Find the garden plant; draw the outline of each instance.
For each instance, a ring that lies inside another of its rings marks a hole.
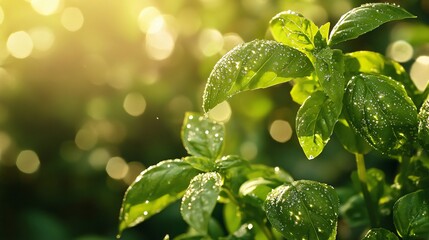
[[[120,212],[119,235],[127,228],[135,226],[161,211],[173,202],[181,199],[181,215],[190,228],[188,232],[178,236],[174,239],[337,239],[338,218],[344,219],[350,226],[363,226],[362,239],[429,239],[429,109],[428,88],[422,92],[418,91],[405,70],[400,64],[376,52],[364,51],[345,53],[333,46],[358,37],[389,21],[415,17],[399,6],[385,3],[375,3],[360,6],[345,13],[330,31],[330,22],[318,27],[310,20],[298,13],[290,11],[281,12],[270,21],[270,29],[274,40],[256,40],[237,46],[221,58],[210,74],[203,97],[203,109],[206,113],[220,103],[240,92],[264,88],[291,81],[293,85],[291,92],[292,99],[300,106],[296,116],[296,133],[300,144],[308,159],[317,158],[333,135],[337,137],[345,149],[355,156],[357,171],[351,175],[357,192],[347,198],[341,197],[337,190],[327,184],[308,180],[296,180],[285,170],[260,164],[253,164],[235,155],[222,156],[225,134],[224,124],[208,118],[206,114],[186,113],[181,131],[183,144],[189,155],[180,159],[163,161],[143,171],[126,192]],[[393,182],[387,182],[384,171],[374,168],[366,169],[364,156],[371,151],[376,151],[398,162],[398,169]],[[218,203],[223,205],[223,219],[214,219],[211,214]]]

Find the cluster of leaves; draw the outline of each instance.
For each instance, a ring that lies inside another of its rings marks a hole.
[[[191,155],[180,159],[163,161],[145,170],[141,174],[126,192],[120,216],[120,232],[143,221],[162,210],[171,203],[181,198],[181,206],[180,210],[183,218],[193,230],[188,233],[184,234],[175,239],[254,239],[258,235],[273,239],[276,233],[271,229],[271,225],[285,236],[316,237],[326,239],[335,237],[338,213],[339,201],[334,189],[326,184],[305,180],[294,181],[288,173],[279,168],[256,164],[251,164],[237,156],[230,155],[226,156],[221,155],[224,143],[224,125],[207,118],[197,113],[187,113],[182,128],[182,140],[187,151]],[[223,233],[217,222],[211,216],[217,202],[225,204],[224,213],[228,234]],[[290,228],[290,223],[296,227]]]
[[[335,190],[326,184],[304,180],[294,181],[285,171],[261,165],[252,165],[236,156],[221,156],[225,133],[222,125],[197,114],[187,114],[182,129],[182,141],[190,156],[177,160],[166,160],[144,171],[126,192],[120,216],[120,231],[137,224],[160,211],[172,202],[182,198],[181,214],[193,230],[177,239],[219,238],[228,239],[252,239],[264,236],[269,239],[275,239],[280,234],[287,239],[335,239],[339,212],[352,225],[363,225],[373,227],[363,239],[398,239],[392,230],[405,239],[428,239],[429,235],[429,112],[428,89],[422,93],[418,91],[402,66],[378,53],[366,51],[347,53],[331,47],[337,44],[357,37],[376,28],[385,22],[415,17],[398,6],[380,3],[363,5],[346,13],[330,31],[330,23],[317,27],[314,23],[298,13],[289,11],[278,14],[269,23],[274,40],[257,40],[238,46],[225,55],[215,66],[209,78],[204,94],[203,111],[208,111],[233,95],[244,91],[265,88],[290,81],[294,83],[291,93],[293,100],[301,106],[296,117],[296,131],[301,146],[306,156],[311,160],[319,155],[334,133],[347,151],[356,155],[358,171],[351,176],[357,184],[355,195],[349,197],[341,207]],[[400,162],[400,170],[392,184],[388,184],[382,171],[378,169],[365,170],[363,155],[374,149]],[[219,231],[213,231],[211,214],[217,202],[225,204],[225,220],[229,233],[225,235]]]

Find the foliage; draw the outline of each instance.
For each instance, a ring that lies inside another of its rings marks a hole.
[[[327,184],[306,180],[294,180],[285,170],[253,164],[237,156],[222,156],[225,132],[223,124],[198,113],[187,113],[182,128],[182,141],[190,156],[177,160],[166,160],[142,172],[126,193],[121,207],[119,233],[145,220],[177,199],[182,198],[181,209],[182,218],[191,226],[190,231],[176,239],[276,239],[281,235],[287,239],[335,239],[337,234],[337,223],[339,215],[352,225],[371,228],[363,239],[398,239],[392,230],[405,239],[429,239],[429,211],[427,175],[429,170],[428,157],[428,100],[425,93],[416,92],[406,73],[400,65],[376,53],[370,52],[357,52],[344,54],[341,50],[332,48],[337,44],[357,37],[389,21],[415,17],[397,5],[378,3],[363,5],[346,13],[329,33],[330,23],[318,27],[302,15],[289,11],[278,14],[270,21],[270,29],[275,40],[255,40],[236,47],[219,60],[209,77],[203,97],[203,109],[207,112],[218,104],[240,92],[268,87],[290,81],[295,84],[291,92],[293,98],[300,106],[296,120],[296,130],[300,145],[308,159],[317,158],[335,132],[345,149],[356,155],[357,173],[352,175],[357,191],[341,206],[335,189]],[[374,168],[366,171],[364,155],[373,149],[399,162],[400,169],[393,184],[387,184],[383,171]],[[224,204],[224,219],[228,233],[224,233],[211,215],[217,203]],[[367,213],[356,216],[356,212]]]

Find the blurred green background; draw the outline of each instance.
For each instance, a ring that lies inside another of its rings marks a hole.
[[[343,13],[368,1],[358,0],[120,0],[0,0],[0,239],[114,239],[117,231],[118,216],[122,198],[127,187],[143,169],[162,160],[178,158],[187,155],[180,141],[180,128],[185,111],[201,111],[202,94],[207,77],[219,58],[237,44],[259,38],[272,38],[267,30],[269,20],[278,12],[289,9],[299,12],[319,25],[329,21],[334,24]],[[354,157],[344,152],[334,137],[320,157],[311,161],[306,160],[294,134],[294,120],[298,105],[292,102],[289,92],[292,86],[285,84],[268,89],[243,94],[223,103],[211,113],[211,117],[227,123],[227,154],[239,154],[250,161],[283,167],[297,179],[312,179],[339,186],[344,185],[354,167]],[[387,24],[341,47],[344,51],[367,50],[380,52],[402,63],[407,69],[418,87],[424,88],[429,78],[429,0],[398,0],[394,1],[419,18]],[[187,229],[181,218],[176,204],[141,225],[125,231],[123,239],[161,239],[166,233],[173,237]],[[396,167],[394,163],[373,152],[369,158],[369,166],[378,166],[388,172]]]

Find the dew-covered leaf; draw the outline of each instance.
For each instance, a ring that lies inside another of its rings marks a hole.
[[[423,104],[419,111],[418,118],[419,123],[418,130],[418,138],[420,143],[427,152],[429,152],[429,97]]]
[[[205,172],[213,171],[216,167],[214,161],[210,159],[205,157],[189,156],[184,158],[183,157],[183,161],[189,164],[194,168],[199,170]]]
[[[414,18],[415,16],[411,14],[404,9],[394,4],[382,3],[371,3],[369,4],[365,4],[359,7],[355,8],[344,14],[333,28],[330,35],[329,45],[334,45],[344,41],[354,39],[365,33],[373,30],[383,24],[391,21],[404,19],[407,18]]]
[[[373,148],[378,150],[383,153],[393,156],[404,154],[408,154],[417,136],[417,111],[411,99],[407,96],[406,92],[401,84],[387,77],[381,75],[367,74],[361,74],[357,76],[354,76],[348,84],[344,99],[345,114],[349,123]]]
[[[335,239],[336,235],[337,220],[338,216],[339,200],[333,187],[322,183],[306,180],[300,180],[289,184],[280,186],[273,190],[268,196],[264,205],[269,220],[273,227],[281,233],[287,239],[306,239],[310,240],[321,239]]]
[[[215,66],[210,75],[204,91],[203,102],[203,109],[206,112],[230,97],[240,92],[250,90],[265,88],[289,81],[294,78],[308,76],[313,69],[312,65],[308,58],[302,53],[295,49],[278,42],[267,40],[254,40],[254,41],[237,46],[221,58]]]
[[[296,129],[299,142],[304,152],[308,159],[313,159],[319,155],[329,140],[341,112],[342,104],[341,102],[333,102],[324,92],[316,91],[308,98],[300,108],[297,114],[296,121]]]
[[[410,96],[416,105],[416,106],[420,106],[422,102],[420,99],[421,94],[403,67],[398,63],[386,57],[379,53],[368,51],[357,51],[345,55],[345,63],[347,71],[348,71],[354,75],[358,75],[360,73],[367,73],[384,75],[392,78],[402,84],[407,92],[408,96]]]
[[[367,143],[365,139],[364,139],[353,130],[345,119],[341,118],[340,118],[334,129],[335,134],[345,149],[351,153],[356,154],[365,154],[371,151],[372,150],[371,146]]]
[[[315,47],[314,38],[319,29],[312,21],[306,18],[300,14],[289,10],[290,11],[285,11],[278,14],[270,20],[270,29],[275,40],[279,42],[283,43],[288,46],[304,51],[309,52],[316,48]]]
[[[382,228],[375,228],[369,230],[362,240],[398,240],[398,237],[393,233],[386,229]]]
[[[188,153],[195,156],[206,157],[213,160],[217,158],[221,153],[223,149],[224,143],[224,138],[225,130],[223,124],[210,119],[200,114],[196,113],[187,112],[182,126],[182,141]]]
[[[315,71],[323,91],[327,94],[329,98],[335,102],[342,102],[346,81],[344,75],[345,68],[344,67],[344,62],[343,55],[341,51],[336,49],[325,48],[315,53]]]
[[[153,215],[159,212],[173,202],[180,198],[187,187],[192,178],[200,172],[193,168],[188,164],[180,160],[166,160],[143,171],[129,187],[125,194],[120,212],[119,221],[120,219],[119,234],[125,229],[136,225],[144,221]]]
[[[400,198],[395,204],[393,209],[393,213],[394,223],[396,228],[399,235],[405,239],[429,239],[429,189],[424,190],[420,190],[406,195]]]
[[[182,199],[181,208],[181,214],[183,218],[193,229],[202,234],[206,234],[208,230],[208,227],[212,212],[216,204],[222,185],[222,178],[219,173],[213,172],[199,174],[193,178],[186,191]]]

